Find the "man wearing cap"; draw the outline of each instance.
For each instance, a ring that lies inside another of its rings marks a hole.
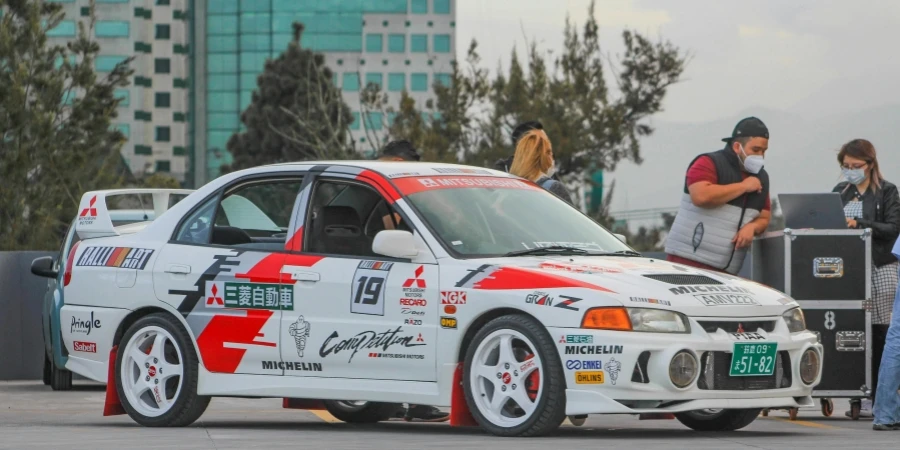
[[[736,125],[731,136],[722,140],[727,143],[724,149],[700,155],[693,160],[688,168],[680,207],[666,241],[666,251],[669,261],[706,269],[736,274],[740,271],[747,251],[754,237],[766,231],[771,215],[768,173],[763,169],[765,153],[768,147],[769,131],[762,121],[753,116],[742,120]]]
[[[381,161],[420,161],[421,157],[411,142],[407,140],[396,140],[390,142],[382,149],[382,153],[378,160]]]

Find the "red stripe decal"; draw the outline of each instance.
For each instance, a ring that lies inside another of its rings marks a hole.
[[[401,195],[391,183],[381,175],[375,172],[368,170],[363,170],[356,178],[356,180],[365,182],[373,187],[392,204],[401,198]]]
[[[615,292],[600,286],[558,275],[519,268],[504,267],[499,269],[486,278],[474,284],[474,289],[489,290],[536,289],[565,288],[584,288],[613,293]]]
[[[302,225],[286,243],[285,249],[289,251],[302,251],[302,244],[304,227]]]
[[[268,255],[245,273],[237,274],[234,276],[239,279],[246,279],[250,282],[269,283],[281,283],[281,273],[283,266],[288,265],[310,267],[325,257],[322,256],[298,254],[273,253]],[[287,285],[294,282],[291,280],[286,280]]]
[[[393,180],[399,190],[405,195],[411,195],[419,192],[432,190],[469,188],[482,189],[515,189],[538,190],[542,189],[530,181],[514,178],[475,176],[420,176],[416,177],[410,177]]]
[[[274,347],[276,343],[264,343],[255,341],[265,323],[272,315],[274,311],[264,310],[245,310],[246,316],[234,315],[215,315],[197,338],[197,344],[205,367],[211,372],[226,373],[235,373],[247,349],[225,347],[225,343],[268,346]]]

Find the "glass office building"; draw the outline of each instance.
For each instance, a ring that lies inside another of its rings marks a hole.
[[[101,50],[94,67],[101,77],[119,62],[130,56],[136,56],[131,66],[135,70],[131,85],[116,91],[121,99],[115,124],[128,139],[122,150],[123,156],[133,173],[140,176],[155,172],[165,173],[181,181],[185,180],[189,169],[187,116],[189,111],[188,80],[191,66],[188,53],[189,23],[187,13],[190,0],[96,0],[97,22],[91,37],[99,43]],[[62,45],[76,37],[79,20],[88,25],[90,1],[86,0],[51,0],[62,5],[65,17],[61,23],[49,32],[50,42]]]
[[[355,118],[351,128],[358,147],[366,148],[366,130],[377,132],[390,120],[374,113],[369,117],[361,117],[359,91],[369,83],[376,83],[389,93],[392,103],[396,104],[402,91],[407,91],[421,105],[432,96],[432,83],[448,81],[455,52],[455,0],[193,0],[194,52],[191,131],[195,163],[194,184],[198,186],[218,176],[220,166],[231,162],[225,146],[231,135],[241,129],[240,114],[250,103],[259,73],[263,70],[266,59],[277,57],[292,39],[292,23],[301,22],[305,27],[300,45],[324,53],[328,65],[336,74],[334,82],[341,88]]]

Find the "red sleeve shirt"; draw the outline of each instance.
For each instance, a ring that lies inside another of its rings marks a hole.
[[[707,181],[713,184],[718,184],[717,172],[712,158],[705,156],[700,156],[688,170],[686,178],[688,186],[701,181]],[[771,211],[771,201],[768,197],[763,210]],[[741,171],[744,178],[749,177],[748,173]]]

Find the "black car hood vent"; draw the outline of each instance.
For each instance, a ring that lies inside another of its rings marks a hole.
[[[645,277],[662,282],[675,285],[721,285],[722,283],[714,279],[704,275],[665,274],[654,274],[650,275],[642,275]]]

